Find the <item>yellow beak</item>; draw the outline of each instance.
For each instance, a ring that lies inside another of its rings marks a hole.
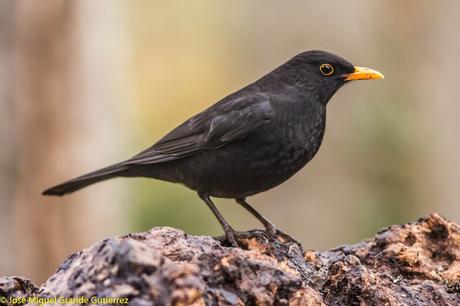
[[[357,80],[363,80],[380,79],[384,79],[384,75],[379,72],[375,70],[369,68],[363,67],[355,67],[355,69],[353,73],[347,74],[345,75],[345,79],[346,81]]]

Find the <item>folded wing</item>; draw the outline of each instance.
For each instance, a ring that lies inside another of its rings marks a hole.
[[[149,148],[136,155],[122,164],[126,165],[142,165],[151,164],[180,159],[199,153],[205,150],[213,150],[246,137],[254,130],[263,125],[267,124],[271,121],[273,110],[268,100],[262,94],[257,96],[248,98],[231,100],[226,103],[217,104],[206,111],[196,115],[185,122],[169,133],[159,141]]]

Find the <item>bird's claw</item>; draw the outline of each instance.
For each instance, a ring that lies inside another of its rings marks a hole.
[[[291,242],[298,245],[303,251],[303,247],[301,243],[296,239],[290,235],[278,229],[273,225],[272,226],[268,226],[266,229],[266,231],[269,237],[272,239],[278,240],[278,237],[280,237],[285,241]]]
[[[231,230],[227,229],[224,235],[220,236],[214,237],[213,238],[221,242],[225,242],[229,243],[232,247],[239,247],[242,245],[239,243],[239,239],[243,239],[248,237],[248,235],[247,234],[243,232],[239,232],[232,229]]]
[[[278,233],[282,232],[278,230],[277,229],[272,223],[271,225],[267,226],[265,230],[269,237],[269,238],[276,239],[277,239]]]
[[[215,239],[221,242],[225,242],[229,243],[232,247],[245,247],[246,245],[239,240],[254,238],[254,234],[250,232],[239,231],[231,230],[227,230],[225,234],[225,235],[213,237]],[[261,233],[266,234],[266,233],[261,231]]]
[[[230,231],[228,232],[227,232],[225,236],[226,236],[226,240],[234,247],[239,247],[239,244],[236,237],[237,236],[235,231]]]
[[[245,245],[241,244],[240,240],[254,237],[254,233],[237,231],[233,230],[226,230],[225,235],[215,237],[213,238],[221,242],[225,242],[229,244],[233,247],[240,247]],[[260,232],[269,239],[276,240],[280,240],[281,237],[281,242],[290,242],[295,244],[299,246],[302,251],[303,249],[302,244],[296,239],[290,235],[278,229],[274,226],[270,226],[272,227],[267,227],[265,231]]]

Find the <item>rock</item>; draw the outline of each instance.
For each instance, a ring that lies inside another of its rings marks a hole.
[[[61,298],[87,298],[89,304],[100,304],[159,305],[374,305],[460,305],[460,226],[436,214],[432,214],[413,223],[392,226],[380,231],[375,237],[354,245],[347,245],[325,252],[309,251],[303,252],[297,244],[281,239],[271,240],[261,231],[246,232],[247,238],[241,240],[243,249],[230,247],[211,237],[190,236],[179,230],[165,227],[152,229],[148,232],[128,235],[104,240],[67,258],[53,275],[39,288],[23,278],[13,277],[0,278],[0,297],[39,297],[44,299]]]

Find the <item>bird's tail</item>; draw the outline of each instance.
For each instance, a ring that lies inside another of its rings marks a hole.
[[[127,166],[119,163],[95,171],[75,178],[68,181],[55,186],[43,191],[42,195],[48,195],[61,196],[78,190],[92,184],[118,176],[122,176],[122,174],[127,168]]]

